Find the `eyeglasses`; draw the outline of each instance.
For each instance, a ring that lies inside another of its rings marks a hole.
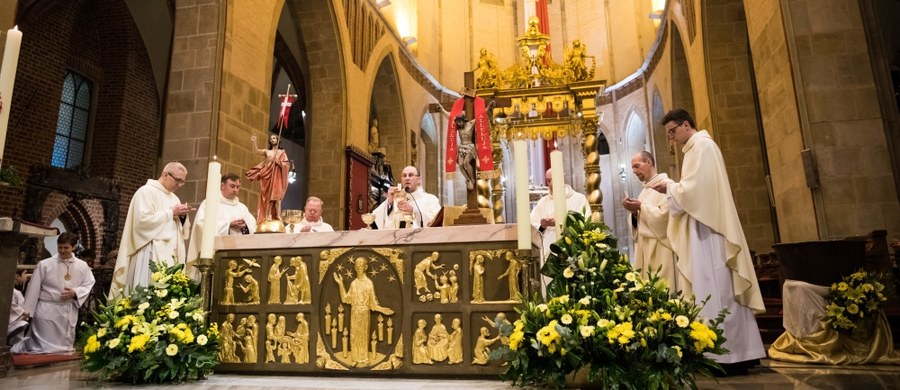
[[[680,127],[686,123],[687,122],[681,122],[681,123],[671,128],[666,129],[666,133],[669,134],[674,134],[677,128]]]
[[[185,184],[185,179],[183,178],[179,178],[175,177],[172,173],[168,172],[165,172],[168,176],[174,180],[176,184],[181,185]]]

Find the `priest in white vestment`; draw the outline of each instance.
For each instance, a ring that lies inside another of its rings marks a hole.
[[[248,207],[239,201],[238,195],[241,187],[240,175],[229,173],[222,176],[220,190],[221,195],[219,199],[218,216],[216,222],[216,235],[232,235],[251,234],[255,233],[257,225],[256,219],[249,211]],[[196,266],[197,261],[199,258],[202,235],[206,220],[205,213],[206,199],[199,206],[195,215],[193,227],[188,247],[188,254],[184,272],[196,281],[200,281],[200,273]]]
[[[424,191],[421,187],[421,179],[416,168],[412,166],[408,166],[403,169],[401,179],[402,188],[393,187],[389,188],[386,200],[373,210],[376,225],[378,229],[395,229],[399,227],[405,227],[405,221],[401,220],[400,215],[404,213],[413,215],[413,227],[426,227],[431,224],[441,208],[439,199],[435,196]]]
[[[131,200],[120,244],[109,295],[110,300],[129,293],[136,287],[148,285],[151,273],[149,268],[150,262],[161,262],[171,266],[177,262],[184,263],[186,258],[185,240],[190,232],[190,222],[187,214],[194,209],[187,204],[182,204],[174,192],[184,185],[187,174],[186,168],[179,162],[170,162],[165,167],[158,180],[149,179],[146,184],[137,190]]]
[[[545,174],[546,184],[551,192],[539,199],[535,207],[530,214],[530,222],[542,235],[542,247],[541,266],[550,253],[550,245],[558,240],[558,235],[554,213],[554,203],[552,189],[552,179],[551,170],[547,170]],[[565,187],[566,207],[568,212],[577,212],[587,216],[591,216],[591,210],[586,196],[573,190],[567,183]]]
[[[49,354],[54,353],[73,353],[79,309],[86,301],[95,282],[91,269],[87,263],[75,257],[73,253],[79,237],[72,232],[63,232],[58,239],[58,254],[38,262],[26,291],[23,318],[31,318],[31,325],[24,338],[11,347],[11,353]]]
[[[675,264],[676,258],[666,232],[668,223],[668,200],[666,195],[654,190],[653,186],[662,183],[673,183],[666,173],[658,173],[653,155],[645,150],[634,155],[631,160],[632,172],[645,184],[637,199],[627,198],[623,200],[623,207],[631,212],[637,223],[637,228],[633,230],[634,246],[633,264],[636,269],[640,269],[643,277],[647,278],[652,270],[657,271],[660,278],[666,282],[673,292],[679,290],[675,275]]]
[[[324,221],[322,214],[322,210],[324,203],[320,198],[311,195],[306,202],[304,210],[304,216],[302,220],[288,229],[288,233],[324,232],[333,232],[334,230],[332,226]]]
[[[666,114],[662,122],[669,137],[681,145],[684,156],[680,183],[660,183],[653,188],[668,195],[670,216],[667,232],[678,258],[676,275],[678,285],[687,296],[694,295],[697,302],[711,296],[700,315],[707,318],[715,318],[721,309],[726,308],[730,311],[722,325],[726,340],[724,347],[731,352],[723,356],[712,356],[715,361],[735,367],[734,373],[745,373],[750,362],[766,356],[754,314],[764,312],[765,309],[747,243],[738,217],[721,151],[706,131],[698,131],[691,116],[684,109],[676,109]]]

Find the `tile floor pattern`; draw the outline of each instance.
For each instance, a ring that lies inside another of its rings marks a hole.
[[[146,390],[167,388],[215,390],[292,389],[386,389],[394,390],[487,389],[515,389],[497,380],[483,379],[416,379],[394,378],[349,378],[294,376],[256,376],[221,374],[212,375],[208,380],[186,384],[166,386],[132,386],[115,383],[97,383],[94,374],[81,373],[76,362],[51,366],[11,371],[6,378],[0,378],[0,389],[10,390],[51,389],[85,389],[134,387]],[[762,367],[756,368],[747,376],[713,379],[703,378],[697,381],[699,388],[722,390],[736,389],[759,390],[790,389],[900,389],[900,366],[837,366],[803,365],[763,360]]]

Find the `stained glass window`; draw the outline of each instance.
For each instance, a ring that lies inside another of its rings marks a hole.
[[[84,157],[90,116],[89,116],[93,97],[92,84],[88,79],[72,71],[68,71],[64,80],[56,131],[56,135],[51,163],[52,166],[69,169],[76,169],[82,165]]]

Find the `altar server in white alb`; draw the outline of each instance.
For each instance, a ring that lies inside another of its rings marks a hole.
[[[393,229],[402,226],[404,221],[399,220],[400,212],[414,214],[413,227],[426,227],[431,224],[441,208],[439,199],[435,196],[426,192],[420,187],[421,179],[417,169],[412,166],[408,166],[403,169],[401,179],[401,188],[391,187],[388,191],[387,198],[372,212],[375,216],[375,223],[378,229]]]
[[[31,318],[31,325],[24,338],[10,348],[12,353],[66,353],[73,352],[79,308],[85,303],[95,282],[91,269],[87,263],[75,257],[73,253],[79,237],[72,232],[63,232],[58,239],[58,254],[43,260],[38,263],[25,294],[24,317]]]
[[[530,215],[530,222],[542,235],[542,261],[548,257],[550,253],[550,245],[558,240],[559,236],[557,231],[554,210],[554,204],[552,188],[553,176],[552,178],[551,170],[547,170],[545,174],[546,184],[551,193],[540,198]],[[566,207],[568,212],[577,212],[587,216],[591,216],[591,210],[586,196],[575,191],[567,183],[565,187]]]
[[[239,201],[238,195],[241,187],[240,175],[228,173],[222,176],[220,190],[221,196],[219,200],[218,215],[216,223],[216,235],[232,235],[251,234],[255,233],[257,225],[256,219],[249,211],[248,207]],[[194,224],[188,247],[188,260],[185,266],[185,273],[195,280],[200,281],[200,274],[195,265],[199,257],[200,249],[200,242],[202,238],[202,230],[205,226],[206,219],[205,212],[206,199],[204,200],[197,209],[194,220]]]
[[[185,184],[187,169],[179,162],[170,162],[165,166],[158,180],[149,179],[146,184],[138,189],[133,196],[129,208],[116,261],[109,297],[113,299],[123,294],[129,294],[135,287],[148,285],[151,273],[149,267],[151,262],[162,262],[171,266],[178,262],[185,263],[186,249],[185,242],[190,232],[190,221],[187,214],[195,209],[186,204],[182,204],[174,192]]]
[[[668,195],[670,212],[667,233],[678,258],[676,275],[679,288],[689,296],[693,294],[698,301],[712,296],[700,314],[707,318],[715,318],[721,309],[727,308],[729,313],[723,325],[726,340],[724,347],[731,352],[726,355],[712,357],[731,374],[744,374],[756,360],[766,356],[754,314],[764,312],[765,309],[747,243],[737,214],[723,157],[720,150],[707,131],[697,131],[693,117],[683,109],[675,109],[666,114],[662,121],[669,137],[681,145],[684,156],[680,181],[676,183],[661,183],[654,186],[655,190]]]
[[[645,150],[634,155],[631,160],[633,173],[645,184],[637,199],[626,197],[623,201],[623,207],[631,212],[637,223],[637,227],[633,230],[634,246],[633,264],[635,268],[641,269],[642,275],[647,278],[651,269],[655,272],[674,290],[679,290],[675,276],[675,255],[667,235],[668,215],[668,200],[666,195],[656,191],[652,187],[658,184],[673,182],[666,173],[658,173],[653,155]]]
[[[334,230],[332,226],[324,221],[322,214],[322,210],[324,203],[320,198],[311,195],[306,202],[304,210],[304,216],[300,223],[294,224],[293,229],[289,233],[325,232],[333,232]]]

